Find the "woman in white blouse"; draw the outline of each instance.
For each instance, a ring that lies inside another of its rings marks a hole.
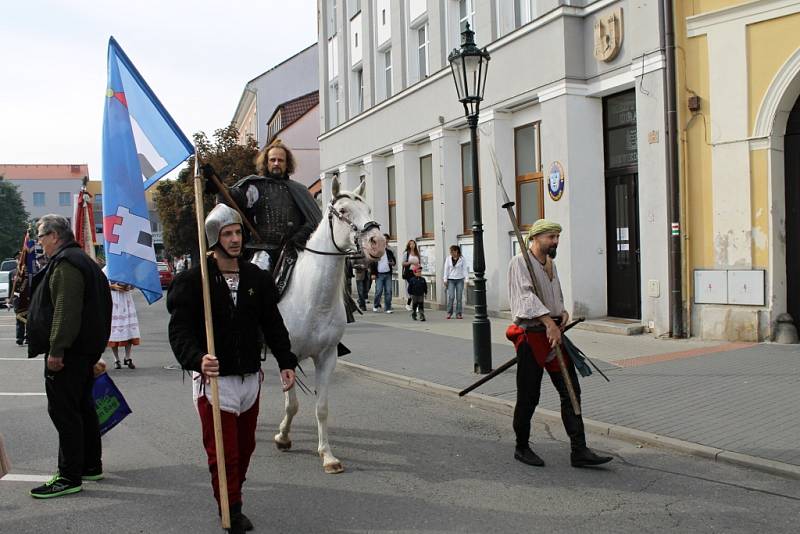
[[[447,293],[447,319],[451,319],[454,311],[457,319],[462,319],[462,297],[465,281],[469,274],[466,262],[461,253],[461,248],[457,245],[450,246],[450,257],[445,259],[443,280]]]

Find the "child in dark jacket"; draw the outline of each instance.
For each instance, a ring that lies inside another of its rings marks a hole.
[[[418,311],[419,313],[420,321],[426,321],[424,311],[424,298],[427,293],[428,289],[426,280],[422,276],[422,271],[420,265],[414,265],[412,269],[414,276],[408,280],[408,292],[411,297],[411,301],[412,311],[411,316],[413,320],[417,320]]]

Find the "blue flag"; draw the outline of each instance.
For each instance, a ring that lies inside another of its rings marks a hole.
[[[132,285],[141,290],[149,303],[154,303],[162,294],[144,190],[188,158],[194,151],[193,146],[178,127],[113,37],[109,39],[108,56],[108,85],[106,95],[103,128],[103,223],[108,279]]]

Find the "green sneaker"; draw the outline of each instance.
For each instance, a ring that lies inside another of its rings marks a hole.
[[[30,494],[32,497],[41,499],[52,498],[79,492],[83,489],[80,482],[73,482],[56,474],[49,481],[42,485],[31,490]]]
[[[102,471],[102,467],[97,468],[88,469],[82,474],[81,479],[84,481],[98,481],[103,479],[104,475]]]

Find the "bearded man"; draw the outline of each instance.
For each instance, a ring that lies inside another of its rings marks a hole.
[[[245,247],[253,258],[253,262],[274,274],[280,293],[284,291],[297,255],[297,250],[305,244],[321,220],[321,211],[306,187],[290,178],[295,171],[296,163],[292,151],[277,138],[259,153],[256,159],[257,175],[247,176],[232,186],[229,191],[232,198],[254,228],[256,233],[247,232]],[[207,192],[217,193],[214,183],[210,180],[207,184]],[[280,272],[275,269],[282,255]]]
[[[562,343],[561,334],[570,317],[565,308],[561,286],[553,260],[556,256],[562,226],[557,223],[540,218],[530,227],[527,240],[528,249],[512,258],[509,265],[508,282],[509,298],[514,325],[507,332],[507,336],[514,341],[517,348],[517,398],[513,419],[513,426],[516,436],[515,460],[534,466],[544,466],[544,461],[530,448],[531,420],[539,400],[543,372],[547,371],[560,398],[562,420],[571,443],[571,465],[575,467],[595,466],[611,461],[611,457],[597,455],[586,446],[584,427],[581,415],[575,413],[569,397],[566,384],[555,355],[555,348]],[[567,358],[566,367],[574,387],[577,399],[580,404],[580,391],[577,374],[572,360]],[[537,295],[523,256],[527,251],[532,257],[533,271],[542,294]]]
[[[219,504],[220,497],[210,389],[204,387],[208,378],[217,377],[218,382],[228,495],[231,515],[231,532],[240,533],[253,528],[251,522],[242,512],[242,487],[256,442],[255,434],[263,374],[260,369],[262,346],[265,341],[279,364],[284,392],[294,385],[297,358],[291,351],[289,336],[277,306],[278,296],[271,275],[252,264],[240,259],[243,241],[241,216],[225,204],[219,204],[207,215],[205,229],[211,256],[207,259],[216,354],[208,354],[203,307],[200,264],[176,276],[167,297],[167,308],[171,316],[169,324],[169,340],[176,358],[184,369],[193,373],[193,392],[201,422],[203,442],[206,450],[214,495]]]

